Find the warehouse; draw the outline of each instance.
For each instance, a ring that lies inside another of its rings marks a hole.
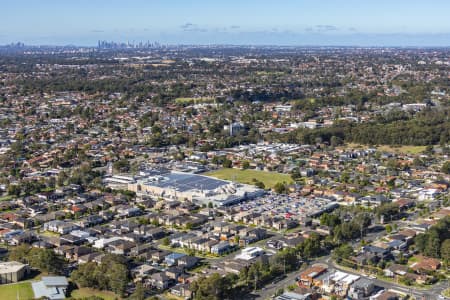
[[[27,274],[29,269],[28,270],[28,265],[20,263],[21,262],[12,261],[8,261],[10,262],[1,262],[0,265],[0,284],[10,283],[14,283],[19,281],[23,279]]]

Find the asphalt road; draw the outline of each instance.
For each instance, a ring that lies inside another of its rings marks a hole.
[[[278,289],[282,288],[286,290],[289,285],[295,284],[295,279],[299,274],[302,270],[299,270],[286,274],[286,278],[274,284],[272,283],[267,284],[264,288],[260,290],[253,293],[251,294],[255,296],[255,299],[259,299],[263,300],[268,299],[275,294]]]

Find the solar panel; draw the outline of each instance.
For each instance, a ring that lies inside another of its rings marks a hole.
[[[149,184],[164,188],[168,187],[177,189],[177,191],[183,192],[194,189],[201,190],[214,190],[222,186],[225,186],[229,184],[229,182],[222,180],[207,177],[199,175],[191,174],[170,173],[166,175],[164,180],[156,182],[152,182]]]

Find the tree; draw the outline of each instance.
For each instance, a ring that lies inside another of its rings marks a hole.
[[[130,169],[130,162],[126,159],[122,159],[113,163],[113,165],[114,169],[120,172],[128,172]]]
[[[383,215],[385,219],[391,220],[391,219],[399,214],[399,207],[397,203],[384,203],[376,208],[375,211],[378,218],[382,217]]]
[[[446,267],[449,267],[450,263],[450,239],[447,239],[442,243],[440,253]]]
[[[320,223],[321,225],[325,225],[330,227],[333,228],[338,225],[341,224],[341,221],[338,215],[334,214],[332,214],[324,213],[320,218]]]
[[[426,234],[418,234],[415,238],[414,240],[416,248],[421,252],[423,252],[425,249],[428,237]]]
[[[428,241],[424,250],[424,251],[428,257],[429,256],[439,258],[440,256],[440,250],[441,246],[440,243],[441,243],[440,239],[439,234],[437,231],[433,230],[434,231],[430,231],[428,237]]]
[[[298,263],[297,253],[296,249],[292,248],[288,248],[280,251],[275,255],[273,256],[272,263],[277,265],[282,268],[281,269],[284,273],[284,271],[289,272],[297,267]]]
[[[322,251],[321,246],[320,236],[316,233],[312,233],[310,237],[308,238],[302,243],[296,247],[298,251],[298,252],[303,258],[308,259],[319,256],[320,255]]]
[[[441,173],[442,172],[446,174],[450,174],[450,161],[446,161],[443,165],[441,169]]]
[[[151,130],[152,134],[156,135],[159,134],[159,135],[162,134],[162,130],[161,127],[157,126],[159,125],[156,125],[152,126]]]
[[[234,299],[235,292],[233,289],[234,284],[237,282],[238,277],[233,274],[227,274],[224,278],[217,273],[215,273],[210,276],[206,278],[202,277],[195,281],[191,284],[191,288],[194,294],[193,299],[199,300],[208,299],[214,300],[229,299]]]
[[[388,223],[385,227],[385,229],[387,233],[391,233],[392,231],[392,226],[389,224]]]
[[[109,285],[112,291],[122,296],[125,292],[126,287],[128,280],[128,271],[127,267],[123,264],[117,263],[113,263],[107,270],[107,276],[109,279]]]
[[[7,190],[8,194],[8,195],[12,195],[17,197],[20,196],[21,192],[21,187],[19,185],[15,184],[10,184],[12,185],[9,185]]]
[[[415,241],[416,249],[425,255],[438,258],[443,258],[442,247],[446,240],[450,239],[450,232],[448,229],[450,226],[450,215],[444,218],[439,220],[435,225],[431,226],[429,230],[425,233],[420,234],[415,237]],[[445,249],[448,245],[443,248]]]
[[[163,237],[162,244],[165,246],[169,246],[170,245],[170,241],[169,237],[165,237],[164,239]]]
[[[56,184],[61,187],[62,185],[63,187],[65,183],[68,178],[68,176],[66,172],[62,171],[58,174],[58,175],[57,179]]]
[[[286,187],[284,183],[279,182],[275,184],[273,188],[276,193],[281,194],[286,192]]]
[[[350,174],[347,172],[342,172],[341,175],[341,181],[345,183],[348,183],[350,180]]]
[[[265,184],[261,181],[256,181],[255,184],[255,186],[261,189],[265,189]]]
[[[58,255],[53,251],[49,249],[31,248],[28,244],[23,244],[16,247],[10,252],[9,256],[9,260],[15,261],[19,261],[24,263],[28,263],[32,267],[38,269],[43,272],[46,272],[56,274],[61,274],[63,270],[66,265],[66,262],[62,256]]]
[[[259,283],[261,280],[261,276],[260,263],[255,263],[251,265],[247,273],[248,275],[248,277],[247,281],[252,285],[255,290],[258,288]]]
[[[343,144],[343,140],[339,137],[333,135],[330,140],[330,145],[333,147],[335,147]]]
[[[98,287],[98,280],[95,275],[96,270],[98,265],[94,262],[89,262],[84,264],[79,265],[78,269],[73,272],[72,272],[71,276],[72,280],[76,282],[80,287]]]
[[[110,290],[120,295],[124,294],[126,286],[128,282],[128,269],[124,257],[122,256],[108,254],[104,256],[100,265],[96,265],[95,263],[87,263],[79,266],[78,270],[72,272],[71,277],[73,281],[77,283],[77,285],[84,287],[90,287],[105,290]]]
[[[27,260],[29,261],[30,266],[31,266],[45,272],[56,274],[61,274],[63,270],[66,263],[63,257],[56,254],[53,250],[47,249],[32,248],[27,256]]]
[[[250,167],[250,163],[248,161],[244,161],[242,164],[242,167],[244,170],[249,168]]]
[[[245,266],[244,266],[239,273],[239,280],[241,281],[245,281],[246,285],[248,285],[248,273],[249,267]]]
[[[299,168],[294,168],[291,172],[291,176],[292,180],[296,181],[301,179],[302,176],[301,175]]]
[[[30,249],[29,245],[25,244],[22,244],[14,248],[9,252],[9,257],[7,258],[11,261],[16,261],[24,263],[26,263],[26,257],[28,254],[30,250]]]
[[[226,159],[222,162],[224,163],[222,164],[224,168],[231,168],[232,166],[232,161],[228,159]]]
[[[346,260],[350,258],[353,254],[353,249],[351,245],[347,244],[342,244],[342,245],[338,247],[333,250],[333,259],[337,261],[338,263],[342,261],[344,259]]]
[[[144,300],[145,298],[145,290],[142,284],[140,282],[136,284],[136,288],[132,295],[130,296],[131,300]]]

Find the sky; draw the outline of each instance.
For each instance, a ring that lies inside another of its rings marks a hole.
[[[156,41],[163,44],[205,44],[292,45],[395,46],[450,46],[450,1],[446,0],[145,0],[0,0],[0,45],[20,41],[30,45],[74,45],[87,46],[96,45],[98,40],[122,42]]]

